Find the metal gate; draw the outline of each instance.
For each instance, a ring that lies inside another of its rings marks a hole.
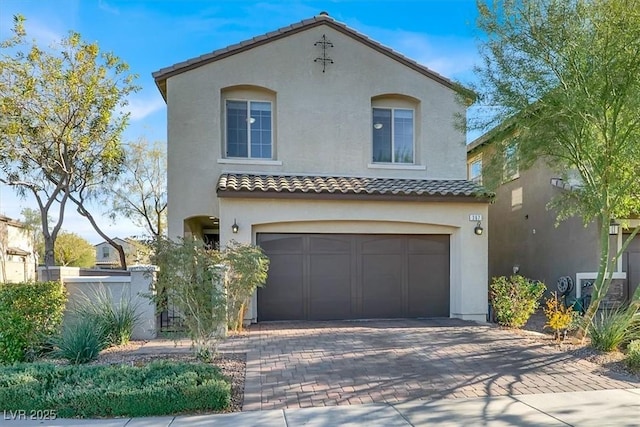
[[[157,317],[158,330],[162,333],[173,332],[181,332],[185,330],[184,322],[178,310],[171,303],[165,295],[159,304],[159,313]]]

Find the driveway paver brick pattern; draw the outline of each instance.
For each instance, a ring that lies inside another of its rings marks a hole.
[[[425,319],[418,320],[331,321],[323,322],[272,322],[253,325],[249,337],[243,410],[279,409],[374,403],[394,404],[418,399],[424,400],[616,389],[638,388],[640,383],[623,374],[606,372],[597,365],[575,357],[557,348],[520,334],[493,326],[452,319]]]

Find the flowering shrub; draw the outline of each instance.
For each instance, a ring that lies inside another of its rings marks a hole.
[[[564,304],[564,297],[558,298],[557,292],[554,292],[551,298],[547,298],[544,310],[547,320],[545,327],[554,330],[554,336],[558,341],[562,341],[565,337],[567,332],[576,329],[579,323],[579,313],[573,309],[573,305],[568,307]]]

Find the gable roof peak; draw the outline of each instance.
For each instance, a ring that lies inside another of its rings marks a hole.
[[[469,98],[475,97],[472,91],[460,85],[386,46],[349,27],[345,24],[334,19],[327,12],[323,11],[317,15],[290,25],[214,51],[161,69],[152,73],[157,86],[166,102],[166,82],[168,78],[199,67],[251,49],[295,34],[322,25],[326,25],[346,35],[376,51],[408,67]]]

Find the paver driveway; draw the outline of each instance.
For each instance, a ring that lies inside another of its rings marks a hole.
[[[524,335],[490,326],[450,319],[413,320],[262,323],[251,327],[243,410],[274,409],[368,403],[395,403],[415,399],[452,398],[625,388],[638,388],[640,384],[621,374],[599,372],[599,366],[576,358]]]

